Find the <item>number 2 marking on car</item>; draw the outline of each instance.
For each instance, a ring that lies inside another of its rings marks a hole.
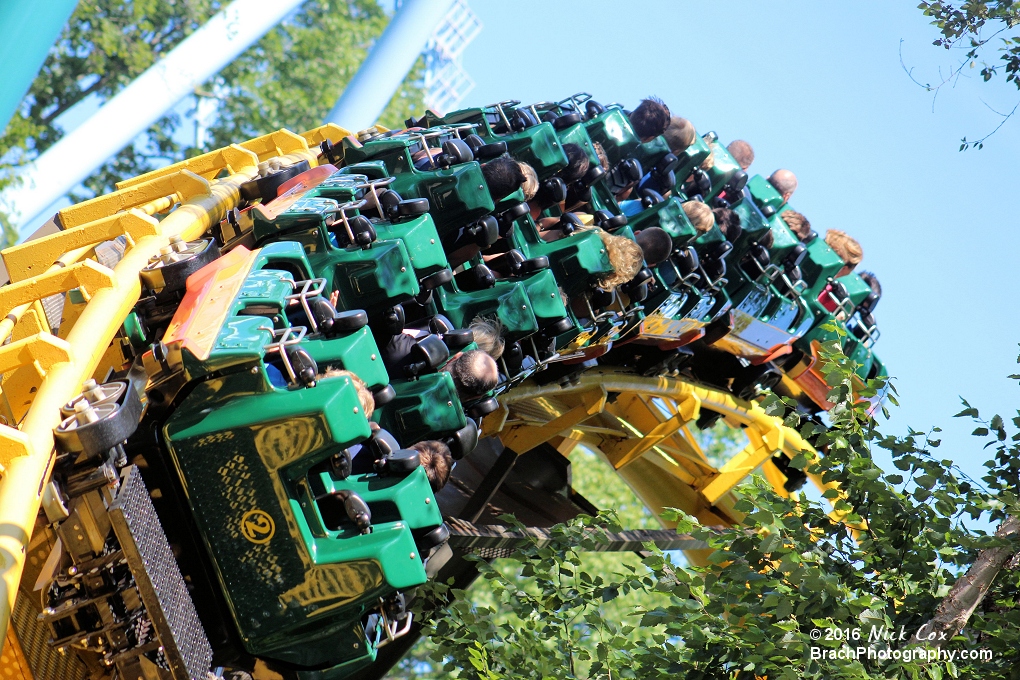
[[[257,544],[264,544],[269,542],[275,533],[275,523],[268,513],[259,509],[255,509],[247,512],[241,519],[241,532],[246,539],[251,542]]]

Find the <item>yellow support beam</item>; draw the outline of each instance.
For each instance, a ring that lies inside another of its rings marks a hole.
[[[309,150],[308,142],[302,136],[285,129],[281,129],[239,144],[239,146],[256,154],[260,162],[272,158]]]
[[[209,194],[211,185],[207,180],[187,170],[180,170],[173,174],[156,177],[148,181],[118,190],[63,209],[58,214],[61,225],[65,230],[104,218],[169,196],[173,196],[176,202],[184,202],[196,197]]]
[[[72,355],[72,348],[66,341],[46,333],[41,333],[0,347],[0,374],[4,374],[24,366],[33,365],[41,378],[46,375],[50,367],[57,363],[71,361]]]
[[[223,171],[233,174],[258,166],[259,160],[257,154],[238,145],[231,145],[226,147],[172,164],[168,166],[116,183],[117,190],[123,189],[145,183],[154,179],[173,174],[182,170],[186,170],[208,180],[212,180]]]
[[[328,141],[332,144],[339,144],[343,138],[352,135],[354,133],[333,123],[329,123],[300,134],[306,141],[309,147],[318,146],[324,141]]]
[[[695,394],[690,394],[677,402],[678,410],[675,415],[659,424],[640,438],[621,441],[603,449],[612,462],[616,469],[625,466],[646,452],[682,430],[690,422],[696,420],[700,412],[700,400]]]
[[[52,295],[78,289],[86,300],[100,290],[112,287],[116,283],[112,271],[104,266],[89,259],[66,268],[60,268],[20,282],[0,287],[0,313],[5,315],[21,305],[39,300]]]
[[[17,430],[0,428],[0,446],[12,451],[0,483],[0,542],[0,632],[6,634],[22,574],[27,547],[39,511],[43,489],[53,463],[53,429],[60,422],[60,407],[76,396],[85,380],[93,375],[124,320],[136,302],[141,291],[138,273],[175,234],[188,241],[199,237],[240,202],[239,185],[254,178],[256,171],[252,168],[211,183],[185,170],[92,201],[93,219],[84,219],[86,211],[70,209],[65,226],[77,226],[135,206],[145,213],[160,197],[161,190],[144,191],[147,186],[172,187],[165,195],[179,192],[191,196],[160,223],[159,233],[138,238],[111,273],[90,260],[0,289],[0,299],[23,314],[27,307],[23,302],[77,286],[76,282],[66,278],[71,271],[105,274],[100,287],[93,281],[85,281],[87,303],[66,337],[66,345],[75,349],[66,361],[56,361],[46,368],[45,376],[38,384],[29,409]],[[180,180],[202,191],[188,191],[172,183]],[[147,195],[149,203],[138,205]],[[18,355],[10,363],[23,361]],[[3,321],[9,330],[12,320]]]
[[[158,221],[140,211],[132,209],[11,247],[3,251],[2,255],[12,282],[21,281],[44,272],[64,254],[78,248],[96,245],[123,235],[127,237],[129,246],[138,239],[158,233]]]
[[[512,426],[499,436],[504,446],[512,450],[518,454],[522,454],[546,442],[603,410],[607,399],[607,391],[597,384],[580,395],[580,404],[541,426]]]

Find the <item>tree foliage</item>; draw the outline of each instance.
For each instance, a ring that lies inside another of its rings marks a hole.
[[[706,566],[684,568],[657,551],[637,565],[620,562],[615,568],[587,569],[581,552],[597,543],[601,532],[618,530],[612,514],[581,518],[559,528],[553,546],[534,546],[506,560],[513,568],[479,563],[494,603],[479,605],[437,583],[431,597],[458,597],[430,623],[435,660],[456,677],[616,678],[927,678],[958,677],[1013,678],[1020,663],[1020,610],[1015,602],[1020,576],[1004,558],[983,577],[970,566],[993,554],[1014,555],[1020,545],[1016,532],[987,533],[989,522],[1011,527],[1020,512],[1020,411],[1011,429],[999,415],[986,420],[967,402],[959,415],[977,420],[975,433],[993,453],[983,480],[971,480],[949,460],[938,457],[938,430],[895,437],[881,435],[864,402],[854,402],[852,364],[833,341],[822,348],[833,403],[830,428],[800,419],[785,401],[771,396],[764,406],[811,439],[824,455],[811,461],[800,455],[792,463],[825,481],[830,508],[803,496],[784,498],[759,477],[740,489],[737,509],[745,514],[741,527],[705,527],[677,512],[678,530],[708,542],[713,550]],[[941,610],[963,611],[972,608],[947,631],[944,639],[926,638]],[[878,447],[891,452],[896,473],[886,474],[875,465],[871,455]],[[612,617],[604,605],[625,597],[640,599],[640,604]],[[961,658],[961,651],[987,650],[984,658]],[[861,648],[864,654],[851,659],[845,650]],[[865,396],[885,387],[874,383]]]
[[[183,158],[285,127],[299,132],[320,125],[390,18],[375,0],[310,0],[199,89],[199,96],[215,98],[218,110],[202,148],[193,148],[182,133],[182,106],[169,113],[84,181],[85,191],[71,195],[74,201],[114,190],[116,182]],[[214,0],[81,0],[15,115],[0,138],[0,192],[17,182],[16,169],[32,161],[64,135],[61,116],[83,102],[96,105],[107,100],[168,52],[227,3]],[[383,117],[383,123],[398,124],[422,101],[422,64],[421,59],[393,98]]]
[[[1020,88],[1020,31],[1016,30],[1020,22],[1020,3],[1012,0],[968,0],[958,3],[945,0],[922,0],[918,7],[939,31],[941,36],[933,41],[934,45],[949,50],[962,50],[965,54],[950,70],[948,76],[935,85],[923,83],[924,87],[937,92],[942,86],[953,82],[967,69],[980,68],[980,77],[986,82],[1002,78]],[[960,151],[970,148],[982,148],[985,141],[1002,127],[1017,110],[1017,105],[1010,112],[1000,114],[1002,119],[996,128],[978,140],[968,141],[965,136],[961,141]],[[994,56],[988,54],[991,49]]]

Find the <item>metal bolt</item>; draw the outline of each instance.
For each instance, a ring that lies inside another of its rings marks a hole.
[[[258,368],[257,366],[253,366],[250,370],[251,374],[256,375],[258,374]]]
[[[454,406],[453,405],[452,401],[448,401],[447,404],[450,407]]]
[[[355,414],[359,412],[359,411],[358,407],[354,407],[353,410],[353,411]]]
[[[83,399],[76,402],[74,406],[77,425],[83,425],[94,422],[98,422],[99,418],[92,406],[87,400]]]
[[[401,273],[406,272],[406,267],[403,267],[403,265],[400,269]]]
[[[88,402],[95,403],[104,399],[106,395],[101,386],[93,379],[88,379],[83,386],[83,395]]]
[[[370,355],[370,359],[373,361],[375,361],[377,357],[374,353]]]
[[[179,235],[175,235],[170,237],[169,245],[175,252],[182,253],[186,251],[188,247],[186,241],[185,243]]]
[[[414,552],[411,552],[410,555],[410,559],[414,560],[416,556]]]
[[[428,498],[425,499],[425,504],[430,504],[430,499]]]

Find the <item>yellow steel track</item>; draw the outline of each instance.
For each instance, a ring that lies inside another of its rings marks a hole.
[[[350,132],[330,124],[300,135],[282,130],[118,183],[118,191],[64,209],[58,214],[62,231],[7,249],[2,254],[13,282],[0,288],[0,341],[10,340],[0,348],[0,600],[0,633],[6,641],[0,663],[4,677],[30,677],[21,647],[8,630],[42,496],[53,462],[53,430],[59,423],[61,406],[77,395],[87,378],[101,380],[124,360],[117,335],[140,294],[139,272],[175,235],[189,241],[199,237],[240,202],[239,187],[256,176],[258,163],[277,158],[283,166],[306,160],[316,166],[315,145],[326,139],[336,143]],[[576,385],[566,388],[523,383],[501,397],[501,409],[485,418],[483,434],[499,436],[505,445],[519,454],[547,442],[567,456],[579,442],[599,451],[656,516],[666,507],[680,508],[706,524],[725,525],[737,522],[731,489],[759,466],[781,494],[784,477],[769,460],[775,454],[815,453],[796,433],[756,405],[673,377],[646,378],[614,370],[593,369],[584,374]],[[722,413],[731,426],[744,428],[749,444],[717,470],[705,457],[690,429],[703,407]],[[112,269],[100,263],[95,248],[122,235],[128,244],[122,258]],[[57,328],[51,328],[41,302],[56,294],[64,297],[63,315]]]

